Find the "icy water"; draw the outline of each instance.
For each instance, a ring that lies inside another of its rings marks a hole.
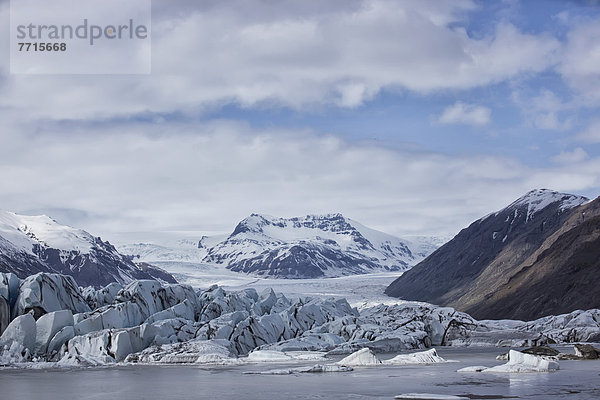
[[[13,400],[26,399],[244,399],[393,399],[395,395],[411,392],[458,395],[473,399],[491,399],[510,398],[533,399],[600,399],[600,361],[561,361],[561,370],[553,373],[510,374],[456,373],[457,368],[475,365],[496,365],[501,363],[493,359],[502,349],[450,349],[438,348],[439,355],[459,362],[438,365],[422,366],[396,366],[356,368],[353,372],[343,373],[281,375],[247,375],[245,371],[264,371],[289,366],[282,364],[260,364],[228,367],[162,366],[139,366],[93,369],[51,370],[0,370],[0,398]]]

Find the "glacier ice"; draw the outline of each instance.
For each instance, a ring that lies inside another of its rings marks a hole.
[[[20,286],[18,296],[16,300],[16,312],[15,316],[22,315],[28,312],[33,312],[36,319],[44,314],[55,311],[70,310],[74,313],[87,312],[92,311],[82,295],[80,289],[75,281],[71,276],[55,274],[38,273],[23,280]]]
[[[48,353],[48,346],[56,334],[66,326],[73,326],[73,316],[71,310],[62,310],[48,313],[41,316],[36,322],[36,338],[34,350],[36,354],[42,355]]]
[[[8,326],[0,338],[0,346],[6,345],[10,345],[13,343],[17,343],[25,349],[29,349],[32,353],[36,344],[36,337],[37,333],[36,322],[31,314],[25,314],[14,319]]]
[[[347,356],[337,366],[428,364],[446,361],[430,346],[543,344],[553,340],[561,344],[597,337],[600,333],[600,310],[579,311],[529,322],[515,321],[478,321],[451,308],[418,303],[404,303],[370,307],[357,311],[345,299],[327,298],[290,298],[269,289],[259,294],[253,288],[234,292],[216,286],[196,292],[188,285],[163,284],[153,281],[136,281],[124,287],[114,283],[102,289],[79,288],[71,278],[55,274],[38,274],[23,280],[14,293],[15,281],[3,275],[0,297],[14,299],[15,314],[0,338],[0,357],[10,363],[20,363],[33,359],[54,362],[64,366],[90,366],[124,361],[133,362],[230,364],[236,363],[314,360],[330,368],[323,360],[335,355]],[[384,352],[403,353],[383,362],[375,354]],[[521,364],[529,366],[527,359],[516,367],[517,354],[509,363],[512,369],[525,368]],[[407,350],[425,350],[406,355]]]

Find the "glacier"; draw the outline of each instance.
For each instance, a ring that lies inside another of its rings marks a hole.
[[[227,291],[218,286],[196,290],[185,284],[168,284],[146,280],[135,281],[123,287],[115,284],[99,289],[78,287],[70,276],[40,273],[19,282],[16,299],[9,311],[12,319],[0,336],[0,364],[18,366],[47,363],[56,366],[89,366],[124,363],[181,363],[227,365],[241,363],[317,361],[326,367],[328,358],[340,355],[349,356],[336,364],[345,366],[431,364],[447,361],[438,356],[433,346],[501,346],[514,348],[552,343],[568,343],[594,341],[600,336],[600,310],[580,311],[533,321],[478,321],[449,307],[439,307],[424,303],[382,304],[358,310],[342,298],[304,297],[287,297],[268,288],[260,293],[250,288],[238,291]],[[3,289],[0,293],[6,304],[10,304],[10,290]],[[386,360],[378,358],[377,353],[395,353],[396,357]],[[15,281],[6,274],[0,274],[0,282]]]

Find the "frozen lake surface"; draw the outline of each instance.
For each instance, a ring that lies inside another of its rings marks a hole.
[[[0,370],[0,398],[13,400],[60,399],[237,399],[393,399],[395,395],[412,392],[463,396],[472,399],[520,398],[525,399],[600,399],[600,361],[561,361],[561,371],[550,373],[509,374],[473,373],[456,373],[457,368],[475,365],[496,365],[502,363],[495,360],[495,356],[507,349],[479,349],[438,348],[439,355],[459,362],[425,366],[384,366],[355,368],[353,372],[314,374],[277,375],[248,375],[243,372],[284,368],[291,364],[259,364],[228,367],[168,366],[129,366],[93,369],[53,370]]]

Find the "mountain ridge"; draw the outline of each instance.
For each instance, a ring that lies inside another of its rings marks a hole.
[[[516,278],[541,249],[552,247],[551,237],[556,233],[560,236],[565,233],[560,230],[568,224],[576,210],[589,204],[588,198],[541,189],[527,193],[503,209],[475,221],[427,258],[393,282],[386,290],[386,294],[405,299],[424,301],[442,305],[448,305],[472,314],[478,318],[522,318],[527,319],[539,317],[545,312],[551,313],[551,308],[526,306],[518,307],[514,301],[512,307],[503,307],[502,303],[511,303],[507,297],[511,292],[507,288],[514,284]],[[529,282],[519,281],[519,286],[525,290]],[[548,297],[539,292],[537,297]]]
[[[330,277],[381,271],[401,271],[409,268],[437,248],[435,241],[422,238],[402,239],[367,227],[339,213],[315,214],[289,218],[276,217],[263,214],[253,213],[236,224],[232,232],[217,239],[208,237],[201,238],[198,243],[199,250],[194,252],[188,247],[177,246],[177,249],[146,244],[127,245],[120,247],[123,252],[140,255],[139,259],[152,261],[152,257],[162,259],[154,261],[166,261],[167,257],[176,258],[180,262],[192,261],[222,265],[231,270],[264,276],[287,278],[303,278]]]
[[[34,216],[20,215],[12,212],[0,211],[0,272],[13,273],[22,278],[41,272],[66,274],[74,277],[78,284],[85,286],[104,286],[112,282],[124,284],[137,279],[162,279],[172,283],[176,282],[173,276],[146,266],[144,271],[125,256],[119,253],[113,245],[83,230],[60,224],[46,215]]]

